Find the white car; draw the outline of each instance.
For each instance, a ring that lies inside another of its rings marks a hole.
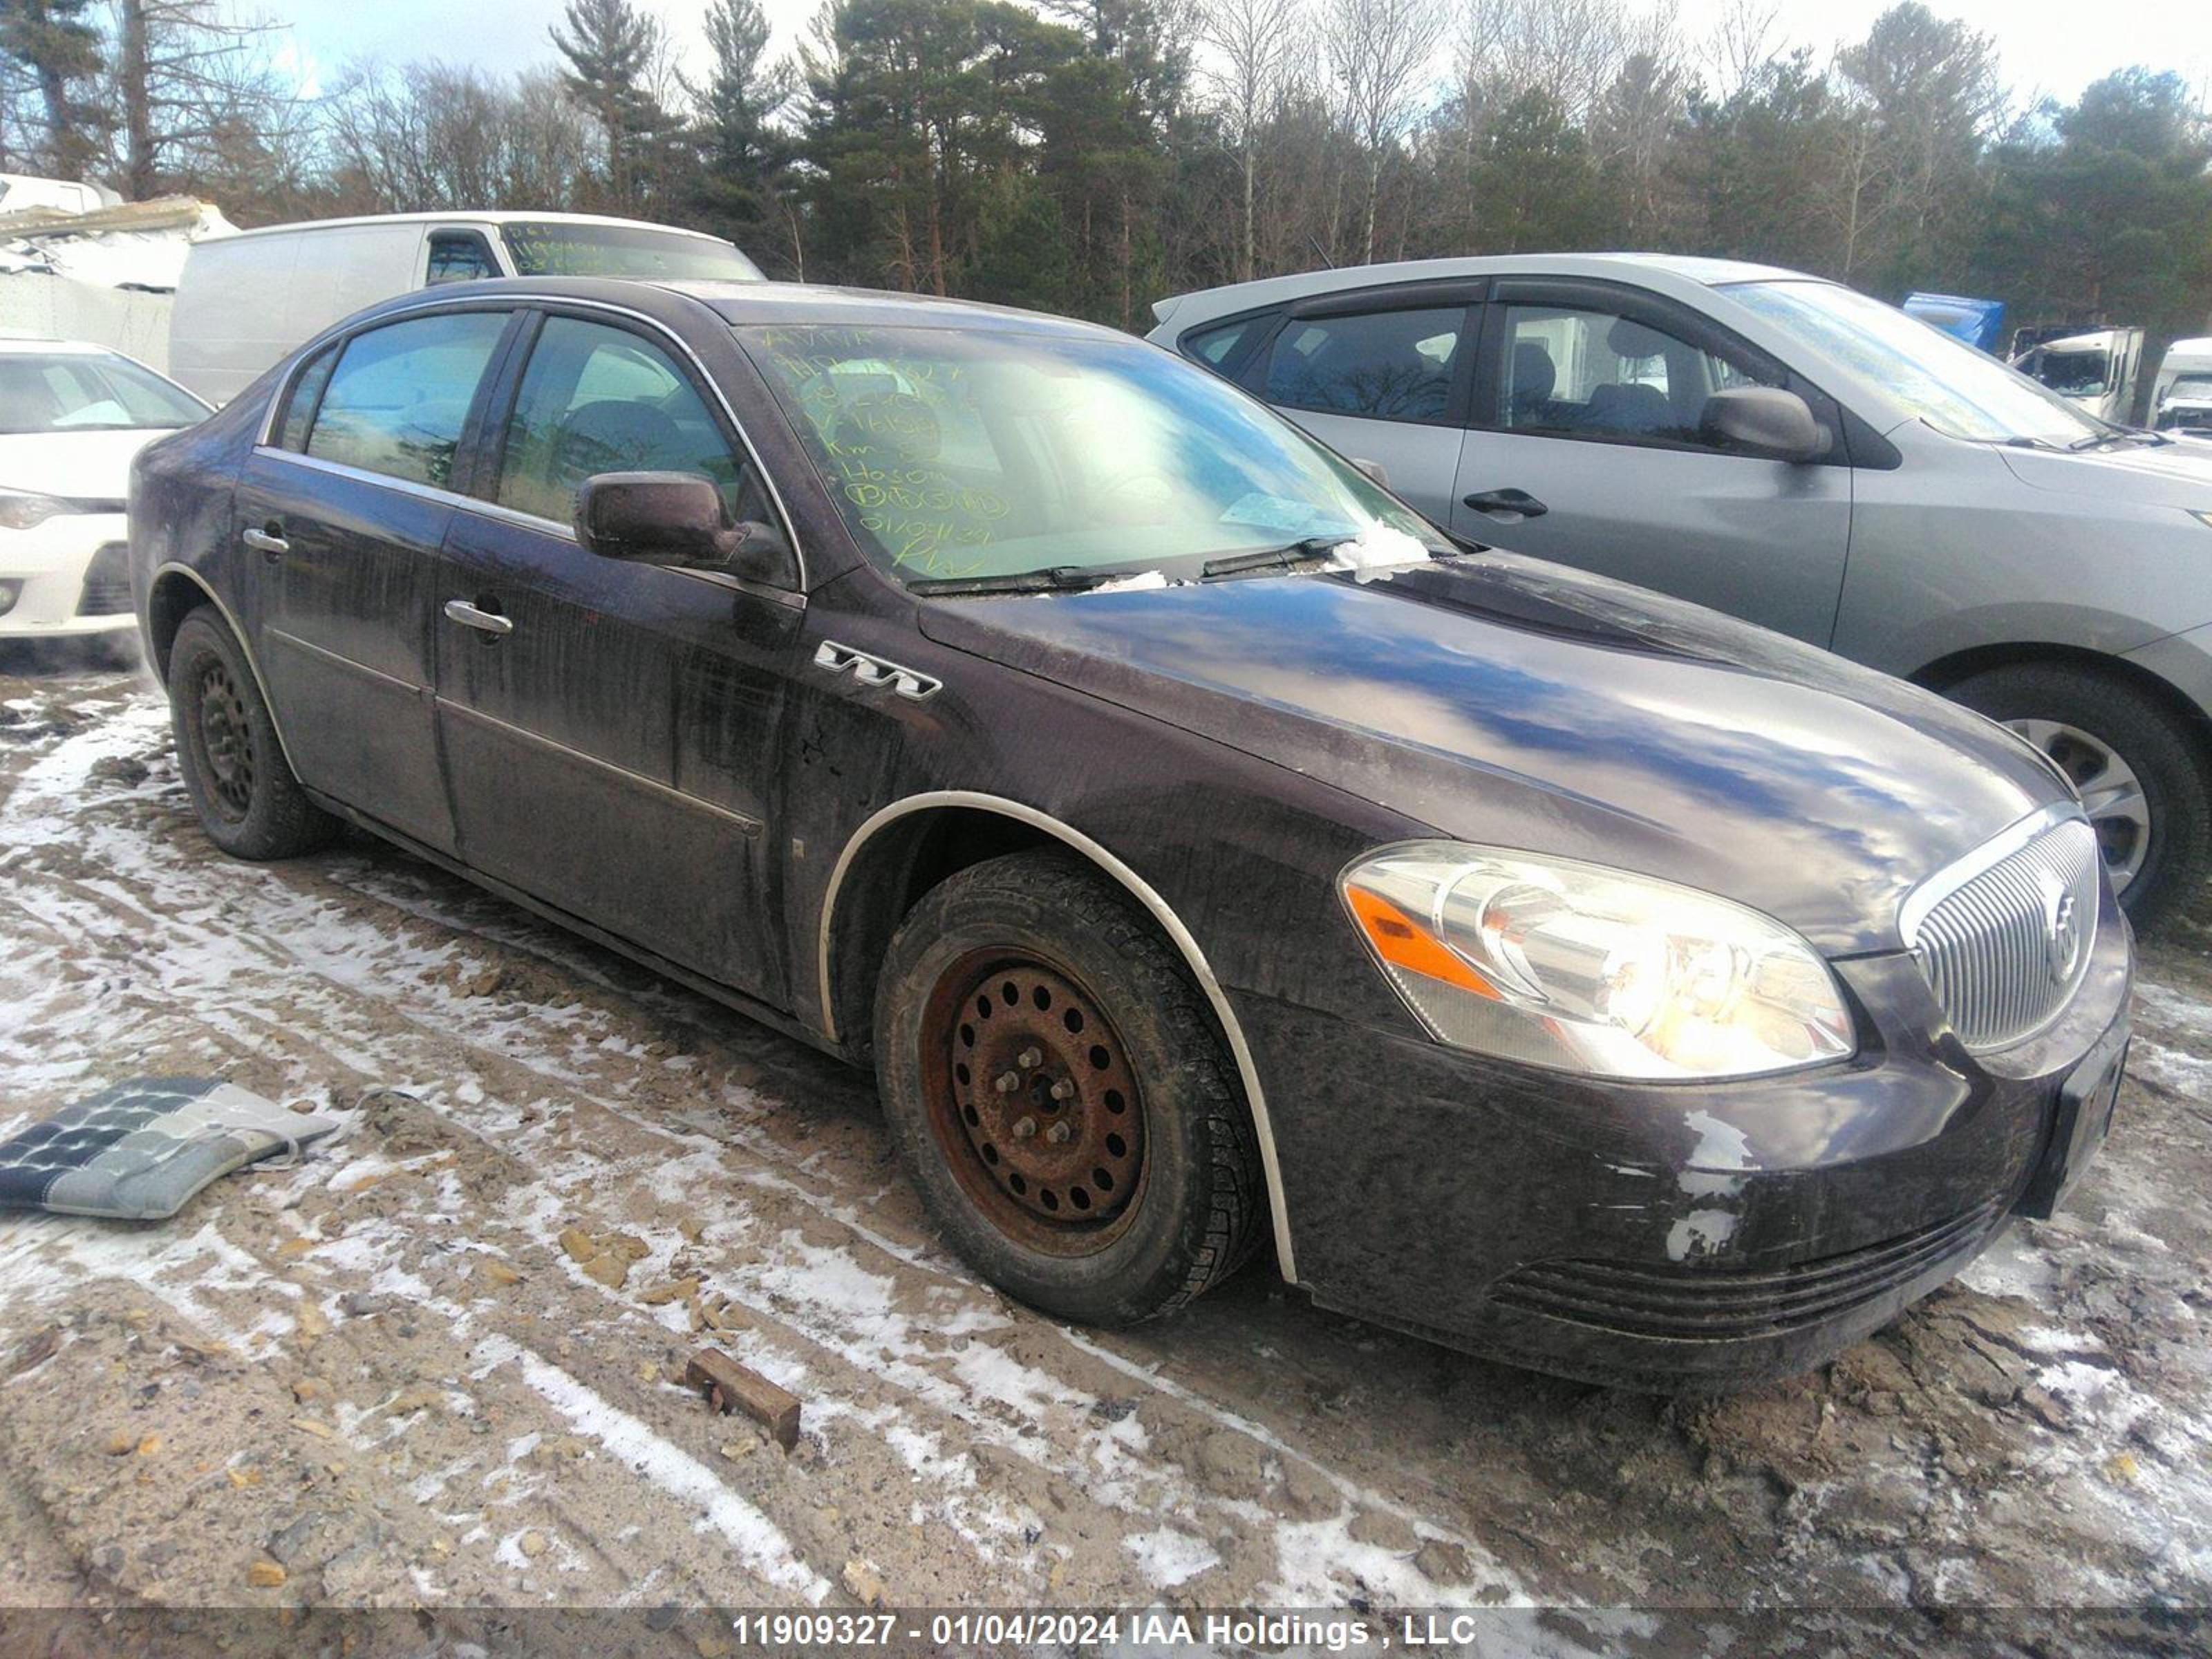
[[[136,626],[126,550],[125,497],[131,464],[140,448],[156,435],[196,423],[210,410],[201,400],[140,362],[101,347],[78,342],[0,337],[0,639],[56,638],[107,635],[126,637]]]

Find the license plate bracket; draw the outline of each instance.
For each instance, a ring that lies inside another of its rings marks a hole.
[[[2036,1219],[2049,1219],[2069,1196],[2109,1133],[2126,1063],[2130,1032],[2124,1025],[2102,1040],[2061,1084],[2052,1114],[2050,1135],[2043,1155],[2016,1207],[2019,1212]]]

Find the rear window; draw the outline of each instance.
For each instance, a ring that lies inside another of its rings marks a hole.
[[[449,489],[454,457],[476,388],[509,320],[506,311],[446,313],[399,322],[366,331],[348,341],[323,393],[307,444],[308,455],[403,480]]]
[[[0,433],[16,434],[99,430],[174,429],[197,422],[208,410],[188,393],[138,364],[112,354],[85,353],[0,354]]]
[[[1272,403],[1297,409],[1398,421],[1441,422],[1446,416],[1454,363],[1461,346],[1464,307],[1452,307],[1290,319],[1276,339],[1269,359],[1264,396]]]

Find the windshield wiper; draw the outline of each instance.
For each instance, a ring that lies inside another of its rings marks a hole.
[[[1289,568],[1325,556],[1338,546],[1357,539],[1357,535],[1310,536],[1284,546],[1213,558],[1201,566],[1201,577],[1211,578],[1268,568]]]
[[[2074,441],[2068,445],[2069,450],[2077,452],[2120,442],[2148,442],[2156,445],[2170,443],[2172,440],[2159,433],[2140,429],[2116,428],[2109,431],[2093,434]]]
[[[1010,594],[1081,591],[1145,573],[1114,568],[1099,569],[1077,566],[1054,566],[1014,573],[957,577],[917,579],[905,583],[908,592],[925,596],[982,594]]]

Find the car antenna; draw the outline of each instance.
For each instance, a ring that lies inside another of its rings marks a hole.
[[[1319,258],[1325,268],[1332,270],[1336,268],[1334,261],[1312,233],[1309,232],[1308,240],[1310,245]]]

